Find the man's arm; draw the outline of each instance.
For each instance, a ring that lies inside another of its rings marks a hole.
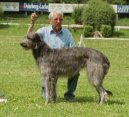
[[[76,47],[76,46],[75,42],[71,33],[69,33],[69,48]]]
[[[38,16],[37,17],[36,13],[32,13],[30,17],[31,21],[31,23],[29,27],[28,26],[27,34],[31,32],[33,32],[34,26]]]

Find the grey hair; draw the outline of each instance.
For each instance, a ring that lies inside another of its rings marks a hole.
[[[56,14],[60,14],[62,17],[63,19],[63,12],[59,10],[55,10],[51,12],[50,12],[48,16],[48,20],[49,19],[53,18],[53,16],[56,12]]]

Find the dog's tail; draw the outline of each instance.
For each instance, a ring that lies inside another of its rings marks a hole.
[[[106,91],[108,95],[109,96],[113,96],[113,93],[110,91],[106,90]]]

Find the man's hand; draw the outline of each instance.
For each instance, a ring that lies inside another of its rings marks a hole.
[[[33,24],[34,24],[37,19],[38,15],[36,13],[32,13],[30,17],[32,25]]]
[[[33,31],[34,25],[37,19],[38,15],[34,12],[35,13],[32,13],[30,17],[31,21],[31,23],[29,27],[28,26],[27,34]]]

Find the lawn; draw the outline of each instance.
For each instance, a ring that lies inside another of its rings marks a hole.
[[[76,95],[77,102],[71,103],[65,102],[63,99],[63,95],[66,90],[66,82],[67,80],[63,78],[58,80],[57,87],[57,102],[53,104],[48,104],[46,107],[44,104],[45,101],[41,98],[40,93],[40,76],[34,60],[32,56],[31,51],[26,51],[21,48],[19,44],[24,34],[26,33],[27,27],[26,25],[12,26],[6,25],[8,26],[1,26],[0,33],[0,45],[1,49],[0,50],[0,91],[3,91],[5,94],[5,98],[7,99],[7,103],[0,104],[0,116],[3,117],[62,117],[128,117],[129,111],[129,61],[128,63],[129,57],[129,40],[96,40],[85,40],[86,47],[91,47],[101,51],[106,55],[107,55],[111,63],[111,66],[109,72],[105,78],[104,83],[104,87],[109,90],[113,91],[113,96],[109,98],[106,104],[100,105],[97,103],[98,99],[98,95],[93,87],[87,82],[85,70],[81,70],[80,77],[75,95]],[[82,31],[72,32],[75,39],[76,43],[78,43],[81,32]]]
[[[26,15],[26,18],[24,14],[18,14],[12,13],[14,14],[8,14],[4,15],[4,18],[0,20],[0,23],[22,23],[26,24],[30,23],[30,14],[29,12],[27,17]],[[37,13],[38,17],[37,24],[48,24],[49,22],[48,17],[48,13],[41,14]],[[67,24],[73,24],[74,22],[73,17],[72,19],[70,13],[69,15],[65,15],[64,18],[64,22],[62,23]]]
[[[4,23],[2,22],[7,23],[20,23],[22,22],[27,24],[30,23],[30,19],[29,18],[31,13],[28,13],[28,14],[26,17],[25,14],[21,13],[6,13],[5,15],[4,13],[4,18],[0,20],[0,24],[1,22]],[[38,14],[38,18],[37,23],[40,24],[48,24],[48,13],[42,13],[44,14],[38,13],[36,14]],[[116,20],[116,25],[121,26],[129,26],[129,18],[127,17],[122,17],[124,18],[120,17],[119,17],[117,22]],[[64,15],[64,19],[63,23],[66,24],[74,24],[74,20],[71,16],[73,15],[69,14],[66,14]]]

